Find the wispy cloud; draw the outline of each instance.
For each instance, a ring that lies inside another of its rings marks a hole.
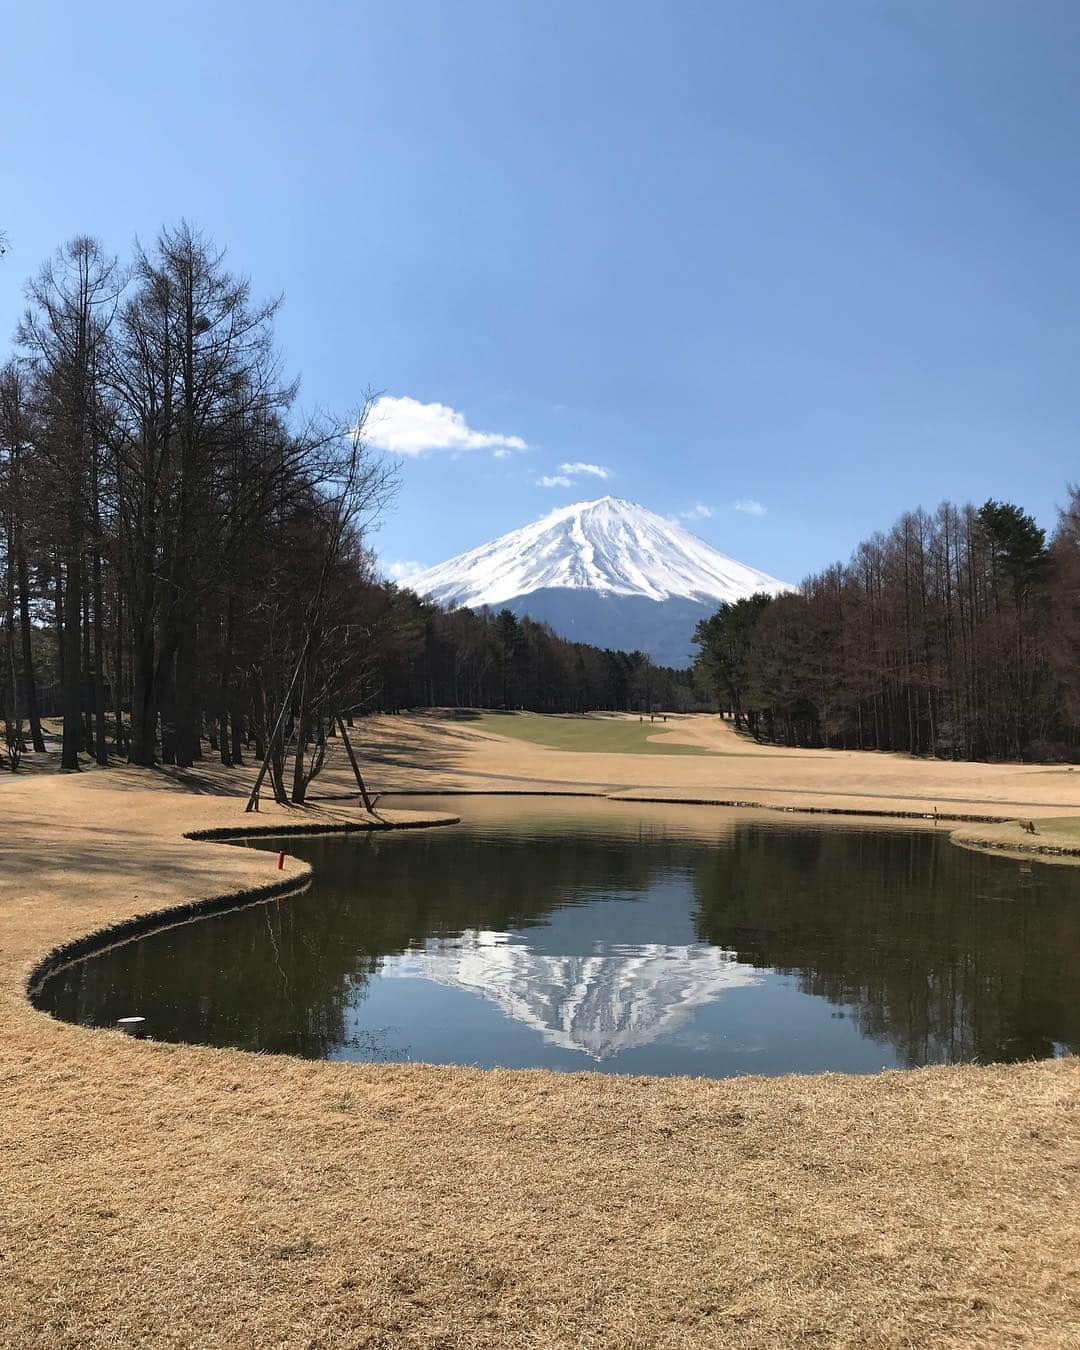
[[[711,518],[715,514],[714,508],[704,503],[698,502],[689,509],[679,513],[680,519],[688,521],[697,521]]]
[[[367,437],[374,446],[401,455],[416,457],[432,452],[489,449],[500,457],[529,448],[525,440],[518,436],[473,430],[468,424],[464,414],[447,405],[436,403],[422,403],[410,397],[381,396],[372,407],[366,429]]]
[[[594,477],[605,480],[612,476],[612,471],[605,466],[588,462],[577,461],[560,463],[557,473],[541,476],[535,480],[536,486],[544,488],[566,488],[574,486],[574,480],[581,477]]]
[[[604,466],[592,463],[578,462],[563,463],[558,466],[561,473],[573,476],[593,476],[605,480],[611,477],[611,470]]]
[[[384,564],[384,570],[389,578],[400,583],[406,583],[425,568],[421,562],[414,560],[401,560]]]
[[[743,499],[733,502],[733,510],[756,517],[763,517],[767,512],[767,508],[760,502],[754,499]]]

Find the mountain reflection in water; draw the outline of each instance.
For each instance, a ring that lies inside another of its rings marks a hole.
[[[759,983],[761,977],[727,953],[710,947],[646,944],[630,949],[608,943],[589,955],[558,955],[539,953],[503,934],[473,930],[454,943],[432,942],[423,951],[386,960],[383,976],[421,976],[436,983],[476,993],[488,999],[509,1016],[538,1032],[550,1045],[581,1051],[598,1061],[634,1047],[647,1045],[687,1024],[695,1010],[720,998],[726,991]]]
[[[1070,870],[966,853],[931,831],[793,822],[723,811],[604,802],[467,803],[464,824],[431,832],[289,841],[289,850],[313,862],[316,880],[310,892],[153,934],[70,966],[47,981],[38,1002],[70,1020],[102,1025],[134,1012],[148,1016],[154,1036],[334,1058],[393,1059],[693,1074],[877,1069],[884,1066],[1048,1056],[1080,1047],[1080,1004],[1074,974],[1080,950],[1079,876]]]

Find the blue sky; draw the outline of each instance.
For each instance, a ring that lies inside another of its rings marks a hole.
[[[1076,0],[884,0],[594,1],[536,0],[356,0],[352,3],[80,4],[38,0],[7,12],[0,58],[0,218],[12,245],[0,268],[0,334],[14,329],[24,277],[66,236],[92,231],[118,251],[184,215],[210,233],[261,294],[286,294],[278,332],[287,367],[301,373],[303,404],[346,410],[369,385],[388,395],[381,437],[405,448],[400,504],[374,541],[385,560],[434,563],[570,501],[612,491],[666,514],[697,513],[691,527],[723,551],[790,580],[840,557],[907,507],[994,496],[1020,502],[1051,527],[1068,478],[1080,478],[1080,13]]]

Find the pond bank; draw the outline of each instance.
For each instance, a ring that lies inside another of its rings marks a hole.
[[[1080,820],[1074,818],[1026,819],[1026,821],[1012,820],[979,826],[969,825],[953,831],[951,837],[954,843],[963,847],[989,852],[1000,852],[1010,857],[1054,863],[1080,865]]]
[[[276,855],[181,837],[244,820],[237,798],[184,791],[159,775],[125,770],[11,783],[0,799],[3,827],[0,885],[0,1346],[114,1346],[720,1346],[1073,1346],[1080,1337],[1075,1253],[1080,1234],[1080,1072],[1077,1060],[878,1075],[706,1081],[322,1063],[144,1042],[54,1022],[25,1002],[25,979],[49,950],[140,914],[277,882]],[[465,772],[528,774],[527,746],[456,753],[402,718],[403,737],[429,750],[372,768],[373,788],[461,783]],[[567,754],[556,782],[613,780],[605,756]],[[305,822],[344,823],[360,814],[339,803],[306,810]],[[652,757],[646,763],[698,770],[708,756]],[[303,884],[302,865],[287,857],[282,881]],[[234,779],[206,771],[206,782],[225,792]]]

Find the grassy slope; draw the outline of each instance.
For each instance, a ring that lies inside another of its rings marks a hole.
[[[579,715],[545,715],[523,711],[519,713],[481,713],[470,724],[483,730],[555,749],[572,751],[672,755],[705,755],[713,753],[703,747],[650,740],[650,736],[677,729],[675,722],[640,722],[636,719]]]

